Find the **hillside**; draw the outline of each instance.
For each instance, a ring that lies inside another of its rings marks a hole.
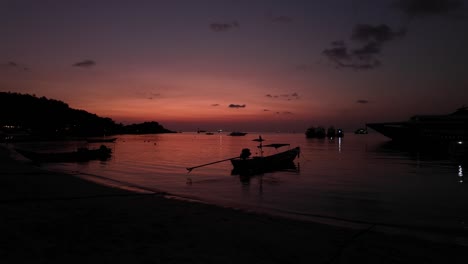
[[[155,122],[148,122],[127,126],[115,123],[111,118],[101,117],[83,110],[74,109],[64,102],[44,97],[37,97],[34,95],[4,92],[0,92],[0,130],[5,134],[20,133],[43,139],[50,139],[68,137],[81,137],[123,134],[127,133],[136,134],[161,133],[174,133]]]

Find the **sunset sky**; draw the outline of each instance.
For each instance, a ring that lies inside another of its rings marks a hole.
[[[309,126],[333,126],[353,130],[369,122],[404,120],[415,114],[440,114],[449,113],[468,103],[468,2],[461,0],[329,0],[325,1],[303,0],[195,0],[127,0],[75,0],[0,0],[0,91],[27,93],[63,101],[74,107],[127,124],[146,121],[157,121],[169,129],[183,131],[223,129],[227,131],[290,131],[303,132]]]

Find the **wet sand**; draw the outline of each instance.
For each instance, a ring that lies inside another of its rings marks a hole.
[[[298,221],[198,203],[165,198],[159,194],[140,194],[99,185],[66,174],[49,172],[26,161],[18,161],[10,158],[8,150],[0,146],[0,263],[447,263],[468,263],[468,247],[451,243],[442,243],[401,235],[391,235],[379,232],[375,226],[365,226],[355,229],[344,228],[316,223]]]

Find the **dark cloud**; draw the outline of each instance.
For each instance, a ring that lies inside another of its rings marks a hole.
[[[367,24],[359,24],[354,27],[351,38],[353,40],[364,42],[370,42],[383,43],[405,35],[406,31],[404,29],[397,31],[393,31],[387,24],[382,24],[375,26]]]
[[[405,28],[398,31],[392,30],[389,26],[382,24],[375,26],[367,24],[359,24],[354,27],[350,38],[353,44],[358,47],[350,49],[345,41],[339,40],[331,42],[331,47],[326,49],[322,52],[336,68],[350,68],[358,70],[364,70],[373,69],[381,65],[381,62],[378,56],[381,54],[384,44],[395,39],[403,37],[406,33]]]
[[[276,95],[268,94],[264,95],[269,98],[283,98],[288,100],[295,99],[299,99],[299,95],[295,92],[294,93],[288,94],[282,94]]]
[[[263,109],[264,113],[265,112],[271,111],[268,109]]]
[[[356,102],[356,103],[363,104],[367,104],[370,102],[368,100],[360,99],[359,98]]]
[[[211,23],[210,25],[210,29],[216,32],[224,32],[229,30],[233,28],[238,28],[239,26],[238,22],[236,21],[234,21],[230,23]]]
[[[220,105],[216,103],[217,104],[213,104],[210,106],[216,107]]]
[[[289,16],[285,16],[284,15],[280,16],[275,16],[271,18],[272,21],[278,23],[289,23],[293,22],[293,18]]]
[[[29,67],[28,67],[24,65],[22,65],[13,61],[8,61],[6,64],[2,65],[3,67],[8,68],[14,69],[22,71],[29,71]]]
[[[392,4],[392,6],[400,10],[406,14],[411,17],[416,17],[436,15],[449,15],[453,14],[464,6],[462,0],[395,0]]]
[[[162,95],[159,93],[150,93],[148,99],[152,100],[153,99],[156,97],[160,97]]]
[[[232,108],[244,108],[247,106],[244,104],[241,105],[237,104],[231,104],[227,107]]]
[[[92,60],[84,60],[73,64],[72,66],[77,67],[89,68],[95,66],[96,64],[96,62]]]
[[[276,114],[291,115],[294,113],[288,111],[284,111],[282,112],[276,112]]]

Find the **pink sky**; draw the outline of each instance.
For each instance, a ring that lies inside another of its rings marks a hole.
[[[253,1],[248,4],[241,1],[115,1],[111,7],[104,1],[50,1],[45,4],[25,0],[6,2],[0,13],[5,22],[0,25],[0,34],[5,37],[0,50],[0,90],[33,94],[63,101],[71,106],[124,123],[158,121],[169,129],[186,131],[198,128],[207,130],[278,131],[304,131],[309,126],[335,126],[353,131],[368,122],[405,120],[414,114],[433,113],[448,113],[468,102],[466,90],[468,82],[466,68],[468,39],[465,35],[467,18],[455,18],[455,14],[466,14],[463,0],[457,7],[433,11],[419,1],[412,1],[419,9],[394,8],[392,4],[399,1],[328,1],[320,4],[309,1]],[[366,52],[366,57],[357,57],[351,52]],[[346,49],[347,54],[337,53]],[[358,39],[355,32],[362,33]]]

